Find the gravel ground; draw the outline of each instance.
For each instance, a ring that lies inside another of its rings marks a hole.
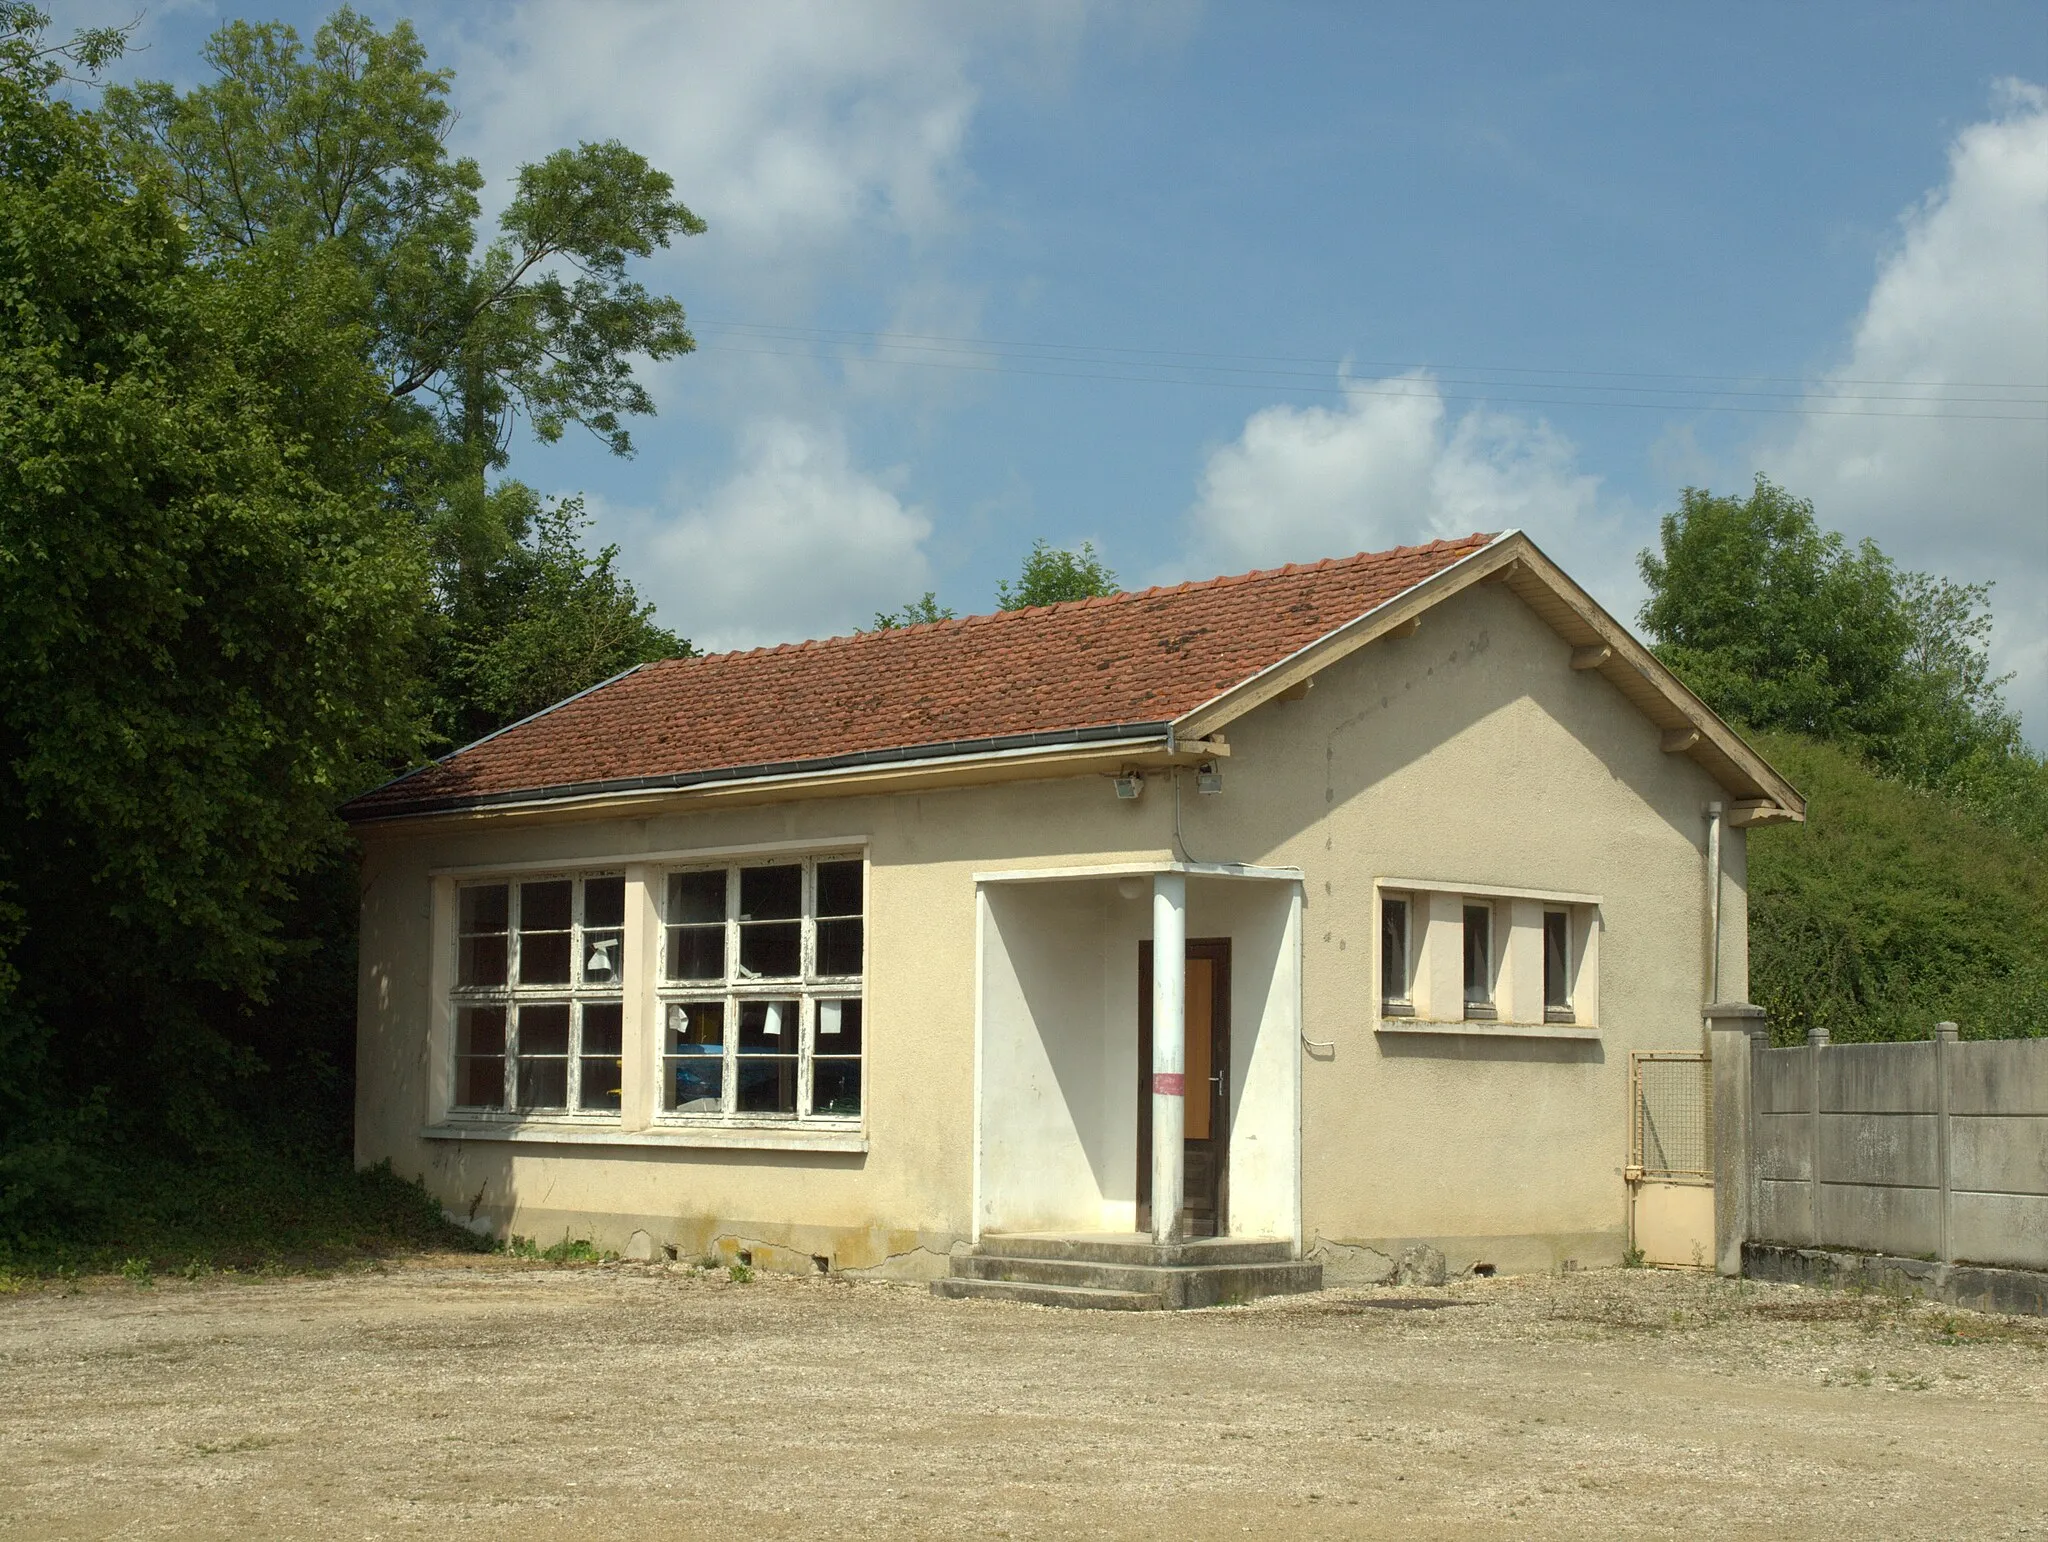
[[[1199,1313],[1127,1316],[933,1299],[919,1287],[761,1277],[749,1283],[662,1266],[564,1267],[444,1258],[342,1277],[21,1287],[0,1298],[0,1538],[69,1538],[734,1537],[1600,1537],[1745,1534],[2048,1537],[2048,1324],[1911,1306],[1892,1300],[1634,1271],[1484,1280],[1433,1290],[1340,1291]]]

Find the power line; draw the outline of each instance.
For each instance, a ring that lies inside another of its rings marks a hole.
[[[887,346],[952,345],[930,351],[983,353],[1004,349],[1032,350],[1047,358],[1082,356],[1075,361],[1134,365],[1143,359],[1235,361],[1248,364],[1308,364],[1328,373],[1347,366],[1372,370],[1399,371],[1421,369],[1502,375],[1580,377],[1604,380],[1694,381],[1717,385],[1786,384],[1810,390],[1844,385],[1943,390],[1970,389],[2048,392],[2048,382],[2000,382],[1724,375],[1417,362],[1337,360],[1324,357],[1171,350],[1104,344],[1085,344],[814,327],[713,318],[696,324],[794,341],[863,340]],[[1190,364],[1188,369],[1214,369],[1220,365]],[[1267,373],[1263,371],[1232,370],[1236,373]],[[1092,360],[1087,355],[1110,356]]]
[[[1280,380],[1243,380],[1107,373],[1102,370],[1052,370],[1020,368],[1003,364],[978,364],[959,359],[898,358],[834,355],[839,362],[1048,378],[1159,385],[1183,385],[1269,393],[1290,392],[1335,397],[1367,396],[1428,398],[1445,401],[1549,406],[1615,407],[1669,411],[1679,410],[1802,416],[1875,417],[1901,419],[1998,421],[2048,424],[2048,415],[1929,411],[1891,412],[1852,408],[1741,405],[1718,401],[1673,402],[1665,401],[1572,399],[1549,396],[1520,396],[1395,389],[1357,384],[1309,385]],[[817,360],[820,356],[812,351],[706,344],[700,351],[739,355]],[[1921,400],[1939,404],[1942,398],[1830,398],[1834,399],[1894,402]],[[1539,382],[1523,382],[1517,390],[1555,390],[1559,387]],[[2034,403],[2014,399],[2010,405],[2028,406]],[[803,341],[765,337],[761,341]],[[1046,359],[1038,362],[1093,362]],[[1642,388],[1606,387],[1611,391]]]

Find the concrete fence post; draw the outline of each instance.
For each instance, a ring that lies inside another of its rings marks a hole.
[[[1951,1048],[1959,1039],[1959,1029],[1957,1023],[1945,1021],[1935,1025],[1934,1044],[1937,1133],[1938,1210],[1937,1239],[1938,1259],[1944,1264],[1953,1263],[1951,1203],[1952,1178],[1950,1093],[1951,1081]]]
[[[1709,1060],[1713,1183],[1715,1198],[1715,1264],[1718,1274],[1740,1277],[1744,1244],[1755,1234],[1760,1208],[1754,1093],[1759,1079],[1759,1057],[1769,1038],[1765,1009],[1748,1002],[1715,1002],[1702,1009]]]
[[[1816,1247],[1822,1243],[1821,1191],[1821,1126],[1822,1102],[1821,1051],[1829,1044],[1830,1036],[1826,1027],[1816,1026],[1808,1030],[1807,1040],[1811,1097],[1811,1110],[1809,1130],[1810,1228],[1809,1242]]]
[[[1724,1277],[1740,1277],[1743,1265],[1743,1246],[1752,1232],[1751,1173],[1754,1166],[1752,1107],[1753,1092],[1752,1035],[1740,1029],[1713,1028],[1708,1035],[1712,1085],[1715,1268]]]

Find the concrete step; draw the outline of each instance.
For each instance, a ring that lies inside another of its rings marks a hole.
[[[1322,1287],[1322,1267],[1317,1263],[1288,1260],[1275,1262],[1153,1265],[1097,1262],[1068,1258],[1014,1257],[968,1254],[955,1257],[951,1264],[953,1277],[991,1283],[1015,1283],[1154,1296],[1165,1309],[1187,1309],[1243,1302],[1263,1296],[1314,1291]]]
[[[956,1277],[934,1279],[931,1283],[932,1294],[949,1299],[979,1299],[1071,1308],[1120,1311],[1154,1311],[1164,1308],[1160,1296],[1151,1293],[1093,1289],[1071,1285]]]
[[[1286,1239],[1234,1237],[1195,1239],[1173,1244],[1156,1244],[1145,1233],[1116,1234],[984,1233],[976,1250],[980,1256],[1068,1260],[1116,1265],[1163,1267],[1183,1265],[1284,1263],[1293,1260],[1293,1245]]]

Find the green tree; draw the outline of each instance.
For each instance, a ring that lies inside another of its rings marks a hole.
[[[1926,786],[1940,785],[1968,763],[2025,757],[2016,720],[2004,704],[1988,661],[1989,589],[1901,570],[1869,539],[1854,546],[1818,526],[1812,506],[1759,477],[1746,500],[1686,488],[1677,511],[1662,520],[1658,552],[1643,551],[1638,562],[1650,594],[1639,615],[1661,658],[1719,711],[1750,726],[1801,733],[1847,746],[1887,772]]]
[[[461,683],[459,694],[441,702],[440,739],[466,743],[503,723],[519,719],[645,661],[690,655],[691,644],[653,622],[653,606],[641,603],[632,584],[614,571],[618,547],[606,546],[594,558],[586,554],[581,536],[588,523],[580,498],[543,505],[516,482],[500,492],[527,501],[528,508],[504,521],[520,538],[488,569],[453,570],[470,587],[443,600],[450,623],[441,643],[452,654],[444,673]]]
[[[673,181],[617,141],[583,143],[521,168],[496,238],[477,251],[481,168],[446,154],[451,71],[433,70],[410,22],[385,32],[345,5],[319,27],[309,52],[287,24],[231,22],[213,35],[204,53],[217,78],[182,94],[164,81],[106,91],[106,112],[132,141],[154,151],[172,170],[171,192],[203,255],[218,258],[272,241],[337,248],[361,280],[373,354],[395,398],[432,402],[452,436],[491,466],[503,465],[512,418],[523,414],[543,442],[580,423],[622,454],[632,446],[621,418],[654,410],[629,360],[665,360],[694,348],[679,301],[650,293],[626,274],[626,264],[705,227],[673,194]]]
[[[955,619],[956,614],[952,609],[938,605],[935,591],[927,590],[920,599],[907,603],[899,611],[875,613],[871,630],[886,630],[946,620]]]
[[[1121,593],[1116,574],[1104,564],[1090,542],[1085,541],[1076,549],[1054,548],[1042,539],[1034,541],[1015,586],[1000,580],[997,587],[997,607],[1006,611]]]
[[[372,367],[355,274],[324,252],[266,244],[194,267],[185,222],[160,180],[121,154],[97,116],[54,101],[40,18],[17,8],[0,46],[0,552],[0,998],[0,1230],[77,1189],[96,1111],[203,1142],[219,1126],[222,1090],[257,1064],[249,1030],[288,945],[282,931],[301,879],[330,863],[341,842],[334,804],[412,754],[421,732],[418,657],[433,605],[422,527],[389,492],[424,443]]]

